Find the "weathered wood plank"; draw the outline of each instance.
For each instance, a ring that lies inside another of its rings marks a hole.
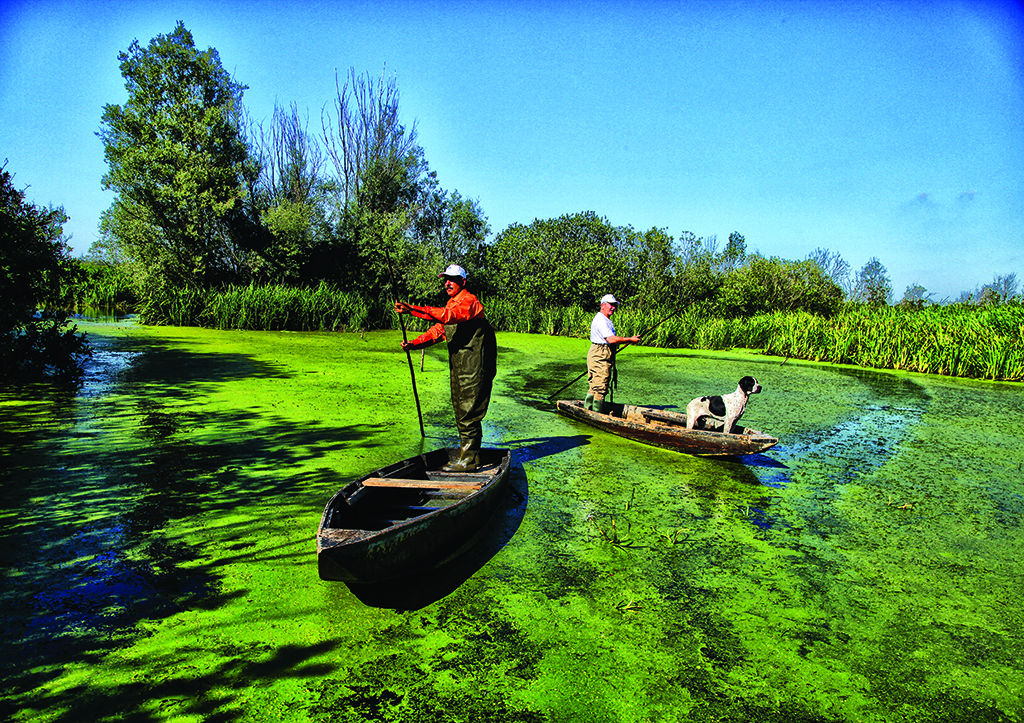
[[[466,481],[453,479],[439,480],[441,479],[428,480],[372,477],[362,481],[363,487],[383,487],[429,489],[478,489],[483,485],[483,480],[472,480]]]

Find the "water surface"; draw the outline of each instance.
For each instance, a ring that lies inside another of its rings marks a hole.
[[[42,387],[1,393],[0,543],[4,719],[23,721],[131,720],[136,721],[1022,721],[1022,481],[1022,387],[809,364],[758,356],[633,348],[621,357],[617,401],[683,408],[692,396],[731,391],[741,375],[756,375],[765,391],[751,399],[743,422],[783,440],[765,454],[730,460],[699,459],[622,440],[554,414],[546,397],[583,370],[586,341],[501,333],[499,375],[485,429],[487,443],[516,450],[512,483],[497,517],[457,562],[417,579],[363,589],[317,579],[313,536],[325,502],[342,484],[379,466],[454,441],[443,348],[414,358],[427,438],[421,438],[399,333],[335,334],[160,329],[82,320],[99,347],[88,380],[75,396]],[[562,396],[585,394],[583,381]]]

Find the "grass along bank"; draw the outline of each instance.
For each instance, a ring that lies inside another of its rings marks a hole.
[[[967,378],[1012,381],[1024,381],[1024,305],[1014,299],[1003,304],[986,306],[959,304],[913,309],[848,305],[839,313],[828,318],[804,312],[781,312],[729,319],[711,315],[701,306],[684,307],[678,315],[663,321],[670,312],[623,307],[616,316],[616,327],[626,334],[641,334],[658,325],[642,342],[655,347],[711,350],[746,349],[782,357]],[[182,290],[169,292],[158,302],[151,302],[140,312],[144,323],[224,329],[314,331],[359,331],[397,328],[397,318],[390,310],[390,298],[370,299],[323,284],[309,289],[280,286],[235,286],[219,291]],[[543,308],[522,300],[484,299],[489,320],[500,331],[586,338],[594,311],[576,306],[564,308]],[[422,330],[427,324],[414,321],[410,331]]]

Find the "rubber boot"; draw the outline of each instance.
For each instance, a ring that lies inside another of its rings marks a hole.
[[[471,444],[463,444],[460,448],[460,455],[457,460],[443,467],[441,471],[450,472],[473,472],[477,470],[479,466],[479,450],[471,448]]]
[[[595,395],[592,405],[592,410],[597,413],[602,414],[607,414],[607,408],[603,397],[599,397]]]
[[[587,410],[593,410],[594,395],[588,393],[585,398],[583,404],[583,408]]]

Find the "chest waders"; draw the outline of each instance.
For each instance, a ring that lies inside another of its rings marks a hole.
[[[479,317],[466,322],[445,325],[444,330],[448,345],[452,404],[456,423],[460,438],[460,455],[458,460],[444,469],[450,471],[473,471],[479,466],[479,451],[482,445],[482,421],[487,411],[496,371],[496,339],[493,329],[486,318]]]

